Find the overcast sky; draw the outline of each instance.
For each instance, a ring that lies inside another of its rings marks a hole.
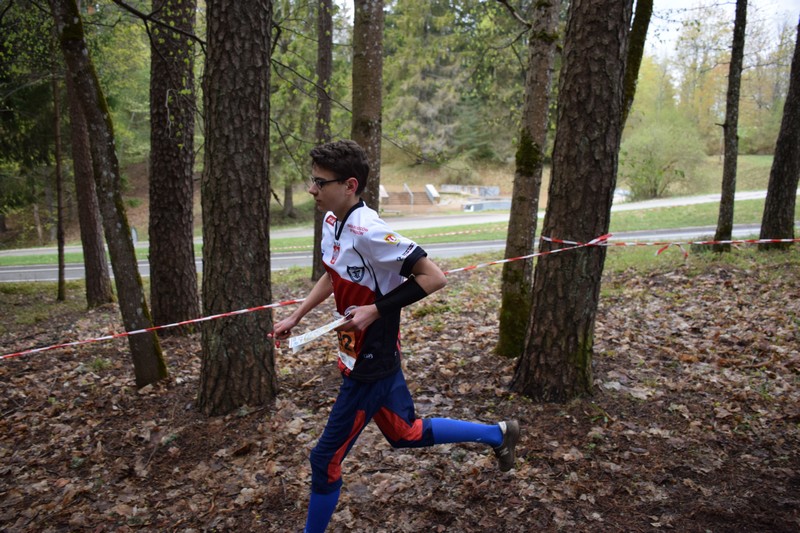
[[[691,14],[691,9],[716,3],[724,6],[730,13],[732,27],[735,11],[736,0],[654,0],[654,11],[647,42],[647,53],[664,54],[669,55],[680,28],[680,20],[684,20]],[[780,22],[786,20],[796,27],[800,13],[800,0],[748,0],[748,23],[757,19],[764,20],[768,29],[775,28],[776,32]]]

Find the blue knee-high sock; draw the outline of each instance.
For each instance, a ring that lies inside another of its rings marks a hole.
[[[324,533],[335,509],[340,495],[340,490],[338,489],[330,494],[322,494],[311,492],[306,523],[304,533]]]
[[[489,425],[465,421],[442,418],[434,418],[430,420],[434,443],[437,444],[467,442],[477,442],[489,444],[493,447],[501,446],[503,438],[502,431],[498,425],[494,424]]]

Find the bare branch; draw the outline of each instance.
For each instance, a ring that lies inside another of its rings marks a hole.
[[[5,15],[10,9],[13,6],[14,2],[13,0],[9,0],[7,5],[3,6],[2,10],[0,12],[0,27],[2,26],[2,22],[3,18]]]
[[[112,0],[114,4],[120,7],[144,21],[145,23],[150,22],[157,25],[175,32],[188,38],[198,43],[202,49],[204,56],[206,52],[206,42],[194,34],[180,29],[165,23],[151,14],[144,13],[138,10],[121,0]]]
[[[500,4],[506,7],[513,17],[527,28],[530,29],[532,26],[532,24],[521,16],[514,7],[509,4],[508,0],[497,0]]]

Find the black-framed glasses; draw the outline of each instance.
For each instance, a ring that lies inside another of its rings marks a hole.
[[[341,182],[346,181],[347,178],[342,179],[342,178],[327,180],[317,177],[311,176],[309,179],[309,187],[315,186],[320,190],[327,184],[335,182]]]

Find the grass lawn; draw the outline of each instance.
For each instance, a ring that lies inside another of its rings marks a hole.
[[[612,212],[610,232],[615,233],[640,230],[667,229],[686,227],[715,226],[718,213],[718,205],[713,203],[630,211]],[[507,224],[489,223],[460,226],[452,226],[410,230],[402,232],[407,236],[423,244],[430,244],[446,242],[469,242],[487,240],[501,240],[506,238]],[[736,203],[734,219],[735,224],[751,224],[760,222],[764,204],[764,200],[747,200]],[[22,256],[0,256],[0,266],[47,264],[57,264],[57,256],[53,253],[45,253]],[[284,252],[302,250],[311,250],[313,242],[311,237],[296,237],[294,238],[276,238],[271,240],[272,252]],[[80,263],[83,259],[81,253],[69,253],[64,255],[67,263]],[[139,259],[147,259],[147,250],[140,247],[137,251]],[[800,220],[800,201],[796,204],[795,218]],[[201,245],[197,244],[195,252],[197,256],[201,257]]]

